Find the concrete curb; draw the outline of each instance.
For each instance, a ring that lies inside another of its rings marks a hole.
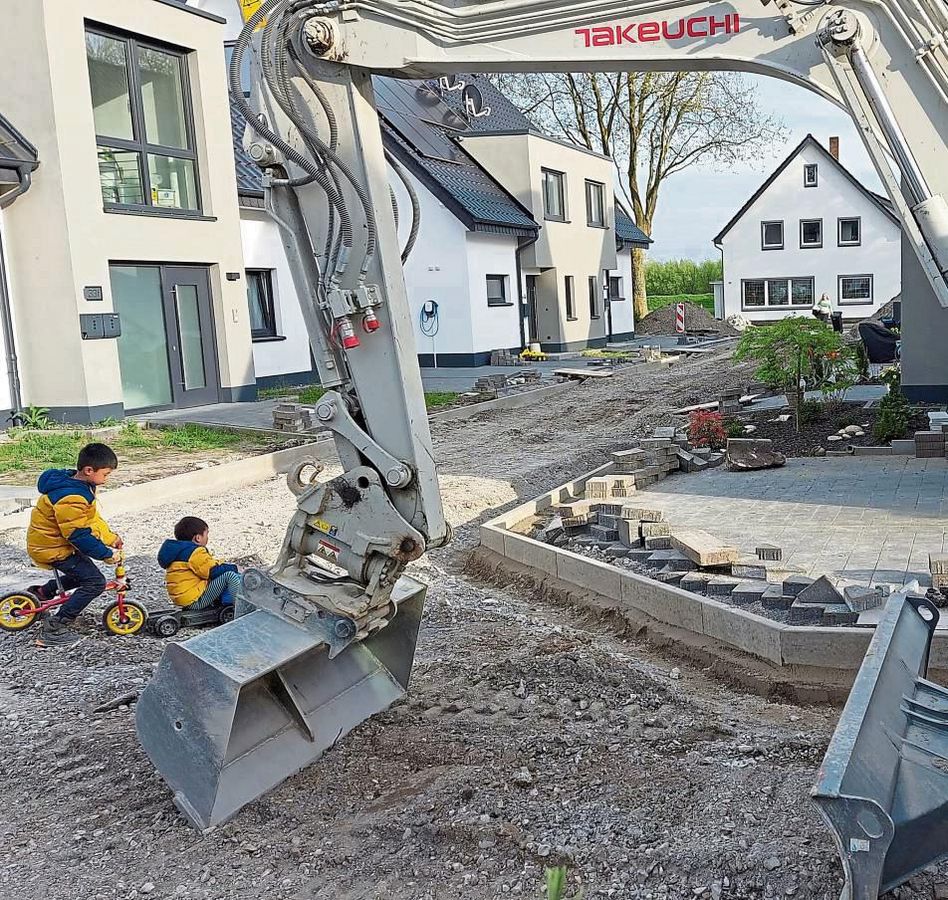
[[[437,423],[467,419],[484,412],[521,408],[564,392],[575,386],[577,382],[568,381],[525,391],[518,392],[492,400],[469,404],[429,414],[429,420],[432,424]]]
[[[190,472],[183,473],[155,481],[123,487],[103,492],[101,503],[103,513],[112,516],[136,512],[160,505],[199,498],[220,492],[250,485],[289,471],[296,462],[309,456],[325,461],[334,461],[335,447],[333,441],[319,441]],[[0,531],[23,528],[29,525],[30,510],[23,511],[0,518]]]
[[[523,524],[540,511],[579,493],[589,478],[610,473],[614,467],[610,463],[544,495],[513,508],[480,526],[481,548],[510,563],[531,569],[539,581],[553,580],[568,591],[594,598],[596,607],[610,609],[634,622],[653,622],[665,635],[675,631],[705,639],[705,646],[718,649],[717,657],[725,657],[733,651],[754,658],[787,681],[800,674],[802,682],[814,681],[801,673],[819,672],[821,681],[838,685],[849,685],[862,663],[874,630],[870,627],[822,627],[786,625],[709,598],[619,568],[527,537],[523,532]],[[948,669],[948,632],[936,632],[932,645],[931,666],[935,671]]]

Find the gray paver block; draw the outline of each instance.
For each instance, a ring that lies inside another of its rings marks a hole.
[[[794,598],[783,595],[782,586],[778,584],[771,584],[761,596],[760,601],[764,608],[773,611],[787,610],[791,607]]]
[[[754,603],[760,602],[762,596],[770,586],[765,581],[755,580],[745,580],[737,584],[730,594],[731,601],[737,605],[750,605]]]
[[[850,610],[844,602],[843,604],[832,604],[825,606],[820,624],[824,626],[848,626],[855,625],[859,619],[859,614]]]
[[[590,525],[589,532],[591,537],[597,541],[606,542],[618,541],[618,530],[597,524]]]
[[[706,591],[709,596],[729,596],[734,589],[740,583],[738,579],[731,578],[726,576],[714,576],[707,582]]]
[[[929,571],[933,574],[948,574],[948,554],[944,553],[929,553]]]
[[[685,573],[677,570],[672,569],[666,566],[666,567],[656,572],[654,577],[663,583],[678,585],[683,577]]]
[[[781,548],[773,545],[763,544],[756,547],[755,550],[758,559],[762,561],[781,561],[783,553]]]
[[[801,603],[797,597],[793,602],[789,610],[788,620],[790,624],[799,625],[813,625],[821,623],[825,609],[825,605],[821,603]]]
[[[796,595],[798,600],[803,603],[844,604],[844,598],[826,576],[822,576],[810,585],[806,587]],[[784,585],[785,592],[787,583],[785,580]]]
[[[912,439],[897,439],[892,441],[891,442],[891,450],[892,454],[903,455],[914,455],[915,449],[915,441]]]
[[[645,548],[651,550],[655,550],[670,549],[672,546],[672,538],[669,536],[652,536],[643,539]]]
[[[643,538],[661,536],[671,536],[671,527],[668,523],[662,522],[641,522],[639,529],[639,533]]]
[[[713,576],[703,572],[689,572],[683,578],[680,585],[683,589],[691,591],[704,591],[708,582]]]
[[[788,596],[794,597],[798,596],[801,592],[814,583],[814,579],[807,576],[799,575],[794,575],[785,579],[783,583],[783,593]]]
[[[881,606],[885,601],[887,593],[877,587],[851,585],[844,588],[844,597],[848,608],[852,611],[858,613]]]

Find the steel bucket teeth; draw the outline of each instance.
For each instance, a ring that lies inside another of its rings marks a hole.
[[[153,678],[142,693],[135,710],[139,742],[174,793],[174,801],[193,826],[202,829],[224,822],[253,800],[260,797],[314,761],[346,733],[406,694],[425,596],[425,586],[404,576],[392,596],[398,610],[391,623],[329,659],[326,643],[271,612],[259,609],[188,641],[166,647]]]

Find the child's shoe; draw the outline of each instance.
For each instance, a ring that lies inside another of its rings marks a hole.
[[[82,640],[81,636],[74,631],[72,623],[62,620],[57,614],[46,618],[42,623],[36,645],[42,648],[55,648],[72,646]]]

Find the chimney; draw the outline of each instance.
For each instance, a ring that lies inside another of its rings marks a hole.
[[[831,136],[829,139],[829,152],[834,159],[839,160],[839,136]]]

